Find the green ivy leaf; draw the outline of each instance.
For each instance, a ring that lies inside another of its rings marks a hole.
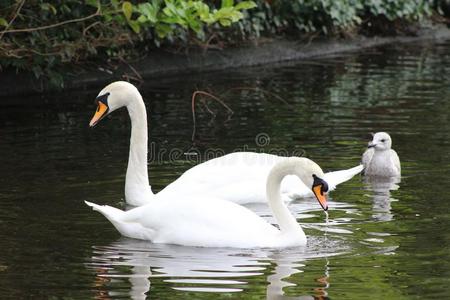
[[[133,7],[131,3],[127,1],[125,1],[122,5],[122,10],[124,14],[125,17],[128,21],[132,19],[131,18]]]
[[[253,1],[244,1],[239,3],[235,6],[236,11],[237,10],[242,10],[251,9],[257,7],[256,3]]]
[[[219,22],[221,25],[226,27],[231,25],[231,21],[227,19],[220,19]]]
[[[142,24],[147,22],[148,20],[146,16],[142,15],[140,15],[137,19],[136,21]]]
[[[149,21],[154,24],[158,22],[158,20],[157,15],[159,11],[159,7],[158,3],[154,3],[154,5],[153,5],[149,3],[144,3],[139,5],[138,6],[138,11],[145,16],[148,20]]]
[[[155,30],[157,34],[160,38],[164,38],[168,35],[173,31],[170,25],[163,24],[159,23],[156,27]]]
[[[139,34],[140,32],[141,27],[139,22],[134,20],[129,20],[129,25],[135,33]]]
[[[222,8],[227,7],[233,7],[234,1],[235,0],[222,0],[221,6]]]

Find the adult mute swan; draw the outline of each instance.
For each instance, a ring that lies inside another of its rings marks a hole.
[[[391,138],[388,133],[384,132],[378,132],[373,136],[373,140],[368,144],[368,149],[364,153],[362,157],[362,163],[364,167],[364,174],[369,176],[390,177],[399,177],[401,174],[401,167],[399,158],[395,150],[391,149],[392,143]]]
[[[192,168],[157,194],[153,194],[149,183],[147,165],[147,153],[148,149],[147,138],[147,118],[145,104],[137,88],[128,82],[120,81],[112,83],[101,90],[96,99],[97,110],[90,122],[91,127],[95,126],[98,122],[108,114],[121,107],[127,107],[131,121],[131,135],[128,165],[125,182],[125,197],[128,204],[135,206],[140,206],[148,203],[154,198],[179,198],[189,194],[200,194],[241,204],[253,202],[266,202],[266,196],[264,192],[265,181],[272,167],[277,163],[287,158],[285,157],[260,153],[240,152],[233,153],[207,161]],[[304,196],[313,196],[311,190],[307,187],[295,176],[287,176],[280,185],[283,199],[288,200]],[[327,173],[323,179],[328,182],[331,191],[337,185],[350,179],[362,170],[362,166],[357,166],[351,169]]]
[[[266,191],[268,202],[279,229],[243,206],[220,199],[211,200],[207,198],[175,198],[165,201],[151,201],[146,205],[125,211],[108,206],[102,206],[85,201],[85,203],[102,214],[109,220],[122,235],[132,238],[148,240],[157,243],[177,244],[187,246],[248,248],[259,247],[285,247],[306,245],[306,236],[302,229],[281,198],[280,190],[282,179],[288,175],[295,175],[307,186],[311,189],[324,210],[328,208],[325,194],[328,190],[328,184],[322,179],[324,175],[320,167],[312,161],[306,158],[290,157],[276,164],[270,172],[267,180]]]

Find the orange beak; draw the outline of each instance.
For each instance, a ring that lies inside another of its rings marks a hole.
[[[322,192],[322,185],[318,185],[313,187],[313,192],[320,204],[325,211],[328,210],[328,206],[326,197],[325,196]]]
[[[89,124],[90,128],[94,126],[105,116],[108,111],[108,106],[103,103],[104,102],[98,101],[98,106],[96,111]]]

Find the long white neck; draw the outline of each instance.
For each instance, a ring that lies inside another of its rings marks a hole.
[[[127,107],[131,121],[131,130],[130,147],[128,165],[126,176],[125,189],[125,196],[128,204],[139,206],[148,203],[148,201],[152,199],[154,195],[149,184],[147,160],[148,142],[147,121],[147,117],[145,105],[140,94],[136,94],[134,99],[127,105]]]
[[[307,176],[313,176],[308,169],[307,159],[303,158],[287,158],[273,167],[267,179],[266,191],[269,205],[282,233],[289,233],[304,234],[302,229],[281,198],[280,188],[283,178],[288,175],[297,175],[305,184]]]

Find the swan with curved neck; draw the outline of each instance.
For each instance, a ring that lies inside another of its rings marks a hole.
[[[188,246],[249,248],[258,247],[281,247],[300,246],[306,244],[306,236],[302,229],[281,198],[280,191],[282,179],[289,175],[295,175],[306,185],[310,188],[324,210],[328,209],[325,193],[329,190],[327,183],[322,179],[324,175],[320,167],[312,161],[306,158],[291,157],[276,164],[271,170],[267,179],[266,190],[268,201],[273,215],[280,228],[277,228],[245,207],[220,199],[211,200],[200,196],[186,199],[175,198],[167,201],[153,201],[146,205],[125,211],[108,206],[102,206],[88,202],[85,203],[102,214],[109,220],[122,235],[132,238],[149,240],[158,243],[164,243]]]
[[[156,195],[152,193],[148,180],[147,161],[147,116],[144,102],[137,88],[128,82],[118,81],[110,84],[100,91],[96,99],[97,109],[90,123],[91,127],[95,126],[102,118],[119,108],[126,107],[129,113],[131,121],[131,133],[129,157],[125,186],[125,197],[128,204],[136,206],[147,204],[156,198],[168,198],[183,197],[188,194],[197,194],[208,195],[213,199],[217,198],[241,204],[256,202],[266,202],[265,187],[265,181],[272,167],[277,163],[286,159],[285,157],[261,153],[237,152],[209,160],[190,169]],[[305,196],[313,196],[310,188],[305,185],[296,176],[287,176],[281,183],[282,198],[286,201]],[[323,178],[329,185],[329,189],[333,190],[337,184],[347,181],[362,170],[362,165],[350,169],[326,173]]]
[[[149,183],[147,165],[148,137],[147,126],[147,115],[145,105],[141,95],[135,86],[127,82],[119,81],[111,84],[107,86],[101,91],[96,99],[97,110],[89,125],[93,128],[103,117],[121,107],[126,107],[128,111],[131,121],[131,133],[129,155],[125,184],[125,197],[128,203],[132,205],[138,206],[146,204],[154,196]]]

